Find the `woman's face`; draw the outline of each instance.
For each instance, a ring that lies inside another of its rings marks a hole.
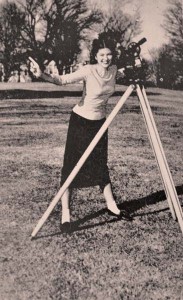
[[[105,68],[109,67],[112,62],[112,60],[113,56],[111,50],[107,48],[102,48],[101,50],[100,48],[96,55],[95,59],[96,59],[98,64],[103,67]]]

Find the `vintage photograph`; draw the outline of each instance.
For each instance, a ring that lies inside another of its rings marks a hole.
[[[0,300],[179,300],[183,300],[183,120],[183,0],[0,0],[0,183],[0,245]]]

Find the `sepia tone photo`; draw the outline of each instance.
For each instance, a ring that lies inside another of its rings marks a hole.
[[[0,299],[8,300],[183,300],[183,155],[182,151],[183,143],[183,0],[0,0],[0,162],[1,166],[0,211],[0,264]]]

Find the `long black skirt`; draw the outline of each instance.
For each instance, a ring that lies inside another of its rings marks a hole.
[[[89,120],[82,117],[73,112],[71,114],[67,136],[64,158],[63,167],[61,173],[61,186],[63,184],[83,154],[86,149],[97,133],[105,121],[106,119],[104,118],[100,120]],[[106,185],[110,182],[109,172],[107,164],[108,148],[108,131],[106,131],[92,152],[89,156],[71,184],[70,187],[73,188],[79,188],[99,185],[102,191]]]

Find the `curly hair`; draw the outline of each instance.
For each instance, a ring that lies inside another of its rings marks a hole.
[[[112,63],[114,63],[116,58],[117,53],[116,50],[116,46],[113,40],[105,33],[101,34],[100,34],[98,39],[94,39],[92,44],[92,48],[90,54],[90,64],[95,64],[97,63],[96,56],[99,50],[102,49],[107,48],[111,50],[113,58],[112,61]]]

